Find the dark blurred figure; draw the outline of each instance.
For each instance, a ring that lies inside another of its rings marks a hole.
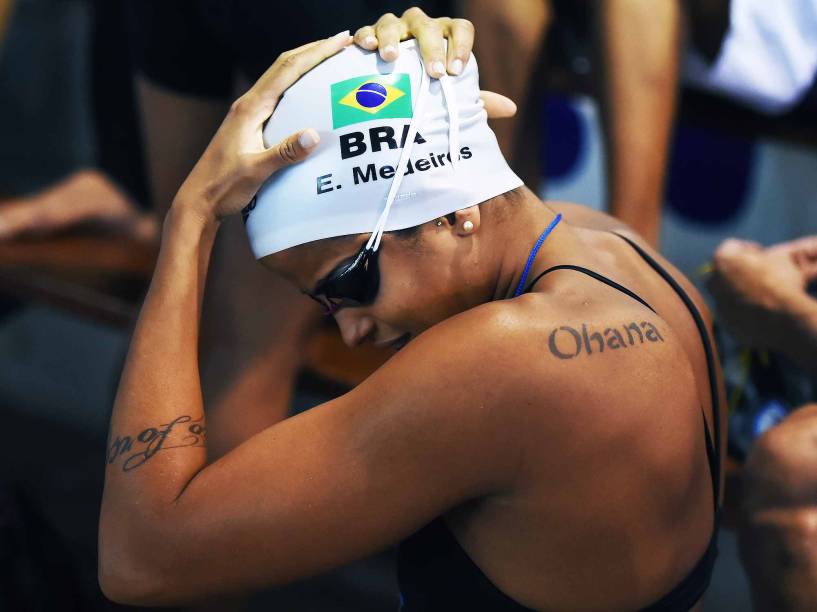
[[[5,79],[0,86],[8,104],[1,129],[12,144],[4,154],[11,156],[0,178],[0,241],[25,236],[44,236],[72,228],[92,226],[104,231],[145,240],[156,239],[158,226],[153,216],[139,209],[147,203],[147,193],[122,3],[102,0],[61,2],[39,0],[19,3],[14,15],[17,26],[11,31],[10,52],[19,54],[24,46],[30,54],[23,62],[7,56],[4,62]],[[31,123],[37,121],[51,125],[31,130]],[[27,42],[28,37],[45,37]],[[58,42],[70,38],[73,43]]]
[[[23,0],[0,3],[0,32],[6,33],[2,40],[0,81],[3,103],[0,131],[3,137],[0,155],[0,240],[28,233],[48,233],[70,225],[92,223],[117,234],[155,234],[149,217],[134,205],[146,193],[137,126],[122,3],[99,1],[94,4],[81,0]],[[81,400],[61,397],[53,391],[65,389],[57,382],[46,380],[33,389],[24,380],[11,385],[6,374],[0,399],[7,437],[0,453],[0,609],[18,611],[59,610],[69,612],[123,609],[106,601],[96,585],[96,522],[102,487],[106,413],[65,416],[61,414]],[[41,345],[24,324],[14,328],[19,337],[17,350],[11,351],[4,341],[2,368],[9,369],[8,360],[17,360]],[[70,340],[56,335],[47,346],[55,346],[54,355],[37,355],[36,363],[18,366],[32,375],[46,378],[49,372],[37,372],[37,366],[50,360],[57,368]],[[3,294],[0,298],[0,323],[26,316],[24,305]],[[88,376],[85,399],[110,394],[114,380],[99,385],[98,377]],[[82,347],[75,347],[72,359],[82,361]],[[42,406],[47,396],[54,406]]]
[[[817,403],[800,408],[756,441],[746,461],[743,486],[743,503],[738,534],[742,561],[749,577],[755,609],[804,611],[817,610],[817,442]],[[716,252],[714,273],[708,286],[716,299],[719,318],[741,343],[748,347],[770,350],[787,357],[817,379],[817,301],[807,290],[817,279],[817,235],[765,248],[755,243],[731,239],[724,242]]]

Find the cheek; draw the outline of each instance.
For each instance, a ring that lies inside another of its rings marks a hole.
[[[382,273],[380,290],[373,314],[385,321],[408,330],[420,331],[456,313],[447,290],[448,285],[432,270],[427,270],[420,266],[386,266],[380,269]]]

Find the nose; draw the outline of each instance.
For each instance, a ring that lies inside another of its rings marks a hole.
[[[353,309],[346,308],[340,311],[334,315],[340,329],[341,335],[345,344],[350,347],[354,347],[359,345],[372,335],[375,329],[375,324],[372,318],[361,314],[355,313]]]

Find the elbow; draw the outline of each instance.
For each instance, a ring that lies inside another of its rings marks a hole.
[[[116,603],[134,606],[166,606],[178,603],[179,593],[184,591],[178,579],[181,574],[173,569],[178,566],[172,555],[173,543],[167,540],[161,541],[126,528],[121,524],[112,530],[105,528],[105,520],[100,525],[98,551],[98,581],[102,592],[106,598]]]
[[[135,606],[165,606],[177,603],[178,596],[173,575],[166,571],[160,571],[145,560],[128,559],[105,551],[100,547],[98,570],[98,580],[100,588],[105,597],[114,603]]]
[[[125,566],[100,560],[98,570],[98,577],[100,589],[106,598],[114,603],[133,606],[144,606],[161,605],[162,595],[162,589],[154,580],[148,579],[141,573]]]

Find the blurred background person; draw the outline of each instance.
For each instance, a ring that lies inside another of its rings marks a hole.
[[[585,47],[591,62],[580,56],[571,58],[580,72],[593,71],[591,90],[599,101],[606,149],[605,153],[607,210],[640,232],[654,245],[658,244],[664,189],[680,83],[732,98],[762,113],[779,114],[790,111],[807,96],[817,70],[817,4],[812,0],[786,0],[772,4],[762,0],[615,0],[568,2],[561,0],[513,0],[506,2],[474,0],[463,4],[464,16],[472,20],[478,32],[476,54],[485,58],[482,71],[484,87],[507,94],[521,106],[516,124],[496,126],[503,150],[530,186],[541,183],[540,134],[542,82],[554,64],[543,53],[554,48],[544,38],[552,29],[575,48]]]
[[[817,605],[817,539],[814,528],[817,516],[817,403],[799,408],[756,440],[747,458],[743,486],[743,500],[739,534],[742,560],[749,577],[756,610],[813,610]],[[817,279],[817,236],[810,236],[764,248],[755,242],[729,239],[716,252],[709,288],[716,300],[719,320],[746,346],[787,356],[792,363],[817,378],[817,300],[809,291]]]

